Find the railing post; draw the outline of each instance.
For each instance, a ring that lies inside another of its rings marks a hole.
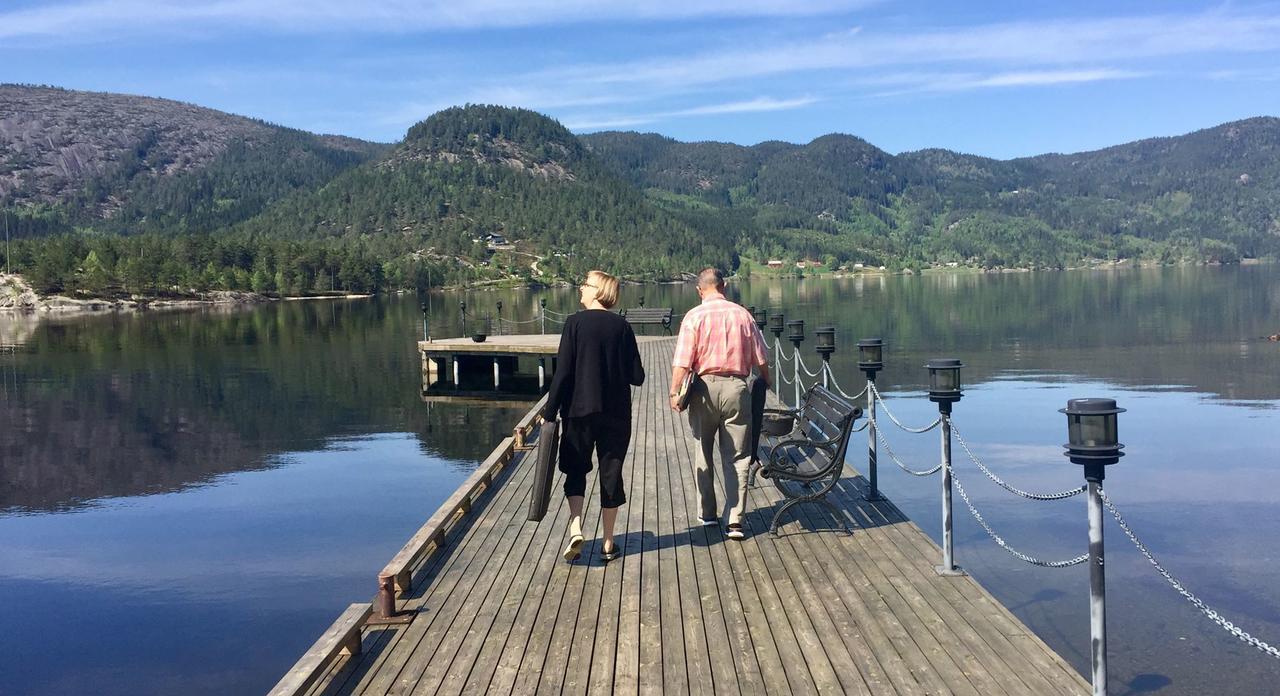
[[[788,332],[788,339],[792,342],[794,350],[794,376],[795,400],[794,404],[796,408],[800,408],[802,391],[801,384],[801,365],[800,347],[804,339],[804,320],[794,320],[787,322]]]
[[[929,398],[938,405],[940,415],[941,445],[943,525],[943,563],[935,568],[939,575],[965,575],[964,571],[954,564],[953,541],[951,445],[952,434],[951,415],[953,404],[961,399],[960,378],[960,368],[964,366],[959,359],[931,359],[926,366],[929,372]]]
[[[497,317],[498,317],[496,335],[503,335],[503,319],[502,314],[503,302],[500,300],[496,301]]]
[[[1101,497],[1100,493],[1103,467],[1100,463],[1096,468],[1096,478],[1089,476],[1089,467],[1086,467],[1087,491],[1090,582],[1090,628],[1092,651],[1092,682],[1094,696],[1107,696],[1106,602],[1105,597],[1104,536]]]
[[[541,334],[545,335],[546,309],[546,297],[539,298],[541,324],[540,328]],[[541,373],[541,365],[540,367],[540,375]]]
[[[864,372],[867,381],[866,390],[867,405],[866,410],[868,421],[867,429],[868,445],[868,472],[869,490],[865,499],[869,501],[885,500],[878,490],[877,465],[878,428],[876,420],[876,397],[875,380],[877,372],[883,368],[883,340],[879,338],[867,338],[858,341],[859,359],[858,366]]]
[[[829,361],[831,356],[835,350],[835,330],[834,326],[819,327],[815,332],[816,342],[816,349],[822,360],[822,386],[829,389],[829,376],[830,372]]]
[[[1090,574],[1090,620],[1092,677],[1093,695],[1107,696],[1107,666],[1104,541],[1102,485],[1105,475],[1105,466],[1118,462],[1123,446],[1118,441],[1117,415],[1123,411],[1113,399],[1093,398],[1069,400],[1066,408],[1059,411],[1068,416],[1068,429],[1069,441],[1066,454],[1073,463],[1083,465],[1087,484],[1088,546]]]
[[[428,324],[428,314],[429,306],[425,301],[421,306],[423,318],[423,332],[424,340],[430,342],[430,336]]]
[[[965,573],[954,564],[952,498],[951,438],[950,403],[940,404],[940,408],[946,406],[941,414],[942,496],[943,546],[942,564],[936,568],[939,575],[961,575]]]
[[[459,301],[459,306],[461,317],[461,336],[466,336],[467,330],[466,322],[467,322],[466,301]]]
[[[878,434],[876,418],[876,404],[874,388],[874,371],[868,372],[867,403],[866,411],[868,418],[867,430],[868,434],[868,467],[869,489],[866,499],[870,501],[877,501],[885,499],[878,490],[877,459]]]

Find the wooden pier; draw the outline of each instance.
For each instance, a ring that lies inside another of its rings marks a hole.
[[[418,349],[422,359],[423,395],[426,400],[450,401],[459,399],[483,400],[496,392],[537,394],[544,390],[554,372],[560,337],[558,333],[542,335],[500,335],[488,336],[480,343],[468,337],[418,341]],[[519,367],[521,358],[537,360],[537,369],[522,375]],[[637,336],[638,343],[664,340],[663,337]]]
[[[829,511],[815,505],[799,505],[775,538],[767,532],[769,521],[782,496],[764,479],[749,492],[748,538],[739,542],[698,524],[691,458],[684,439],[684,417],[669,410],[666,397],[673,340],[661,339],[640,345],[649,379],[633,395],[633,442],[624,472],[629,500],[619,516],[617,535],[626,553],[608,565],[599,560],[599,512],[594,473],[588,478],[584,559],[569,565],[559,555],[567,540],[567,510],[557,486],[549,514],[539,523],[525,522],[534,459],[518,446],[533,424],[532,413],[383,571],[403,591],[396,607],[415,616],[408,625],[362,625],[370,606],[353,604],[272,692],[283,694],[587,693],[804,694],[1089,694],[1085,680],[970,577],[941,577],[933,570],[941,550],[891,503],[864,501],[865,482],[850,466],[832,496],[855,533],[844,535]]]

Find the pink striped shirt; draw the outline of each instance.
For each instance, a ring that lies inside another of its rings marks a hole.
[[[768,362],[764,339],[751,314],[743,307],[726,299],[720,294],[705,296],[700,305],[688,311],[681,323],[673,359],[673,367],[689,368],[700,375],[711,374],[748,377],[753,367]]]

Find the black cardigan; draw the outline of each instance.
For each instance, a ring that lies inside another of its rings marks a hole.
[[[549,396],[544,415],[551,419],[559,412],[562,417],[581,417],[597,413],[602,413],[629,418],[631,412],[630,385],[643,385],[645,376],[633,330],[623,317],[607,310],[586,310],[577,312],[566,319],[561,335],[556,368],[549,390]]]

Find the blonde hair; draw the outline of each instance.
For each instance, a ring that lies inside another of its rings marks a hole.
[[[612,308],[618,301],[619,280],[615,277],[600,270],[592,270],[587,275],[587,282],[595,286],[596,294],[596,300],[607,309]]]

